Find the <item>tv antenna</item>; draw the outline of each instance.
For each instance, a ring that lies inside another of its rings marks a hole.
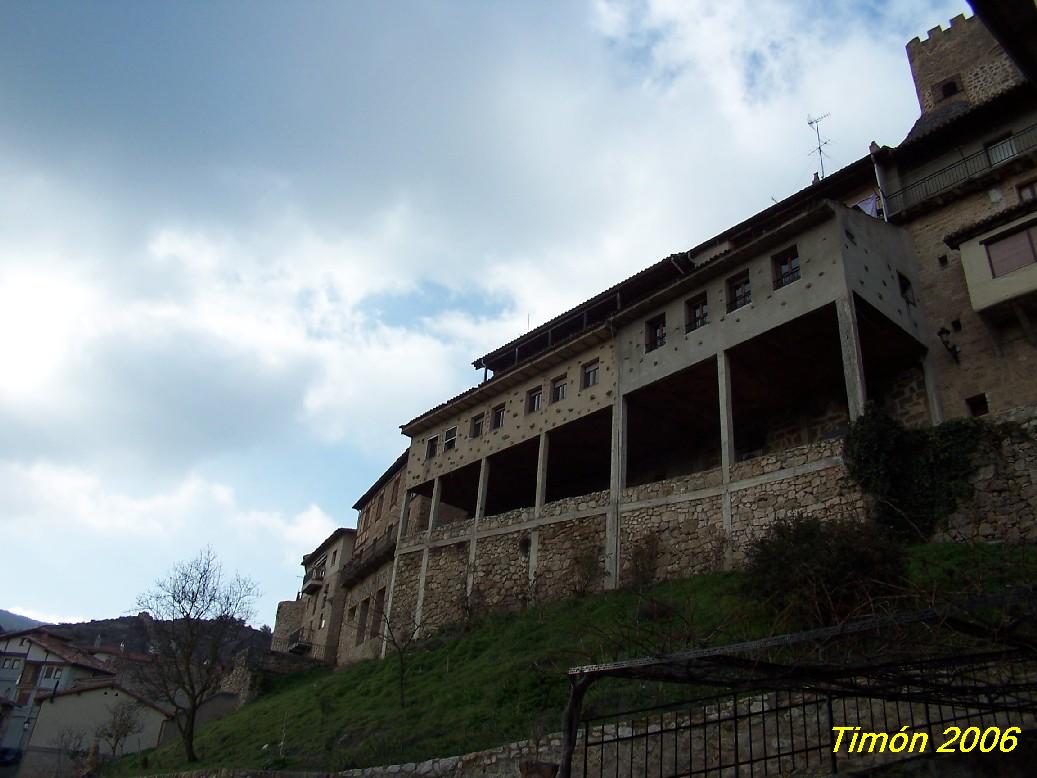
[[[815,130],[817,141],[817,146],[811,149],[807,154],[817,154],[819,159],[820,167],[820,177],[825,178],[824,164],[823,159],[827,155],[824,151],[824,147],[830,143],[830,139],[822,139],[820,134],[819,125],[821,121],[829,117],[831,113],[825,113],[815,118],[808,114],[807,121],[808,126]]]

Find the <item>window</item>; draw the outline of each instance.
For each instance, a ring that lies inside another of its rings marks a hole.
[[[43,678],[46,679],[50,679],[54,676],[54,672],[55,668],[50,666],[49,666],[44,669]]]
[[[3,659],[2,667],[1,669],[8,669],[12,667],[12,660],[8,658]]]
[[[482,435],[484,420],[484,414],[480,413],[471,418],[470,433],[470,438],[476,438]]]
[[[377,517],[381,517],[383,511],[384,503],[384,492],[379,494],[378,499],[376,504],[375,515]],[[444,437],[444,450],[448,449],[450,446],[447,445],[446,434]]]
[[[532,389],[527,392],[526,411],[528,413],[532,413],[540,410],[542,402],[542,387],[539,386]]]
[[[956,78],[951,78],[938,85],[937,89],[940,99],[947,99],[957,94],[961,91],[960,86]]]
[[[367,626],[367,622],[370,605],[370,599],[368,598],[363,600],[360,606],[359,619],[357,625],[356,640],[355,645],[359,646],[365,641]]]
[[[727,310],[729,313],[735,310],[751,303],[751,290],[749,272],[747,270],[727,280],[728,301],[727,302]]]
[[[560,402],[566,398],[567,386],[567,376],[561,376],[554,379],[551,384],[551,402],[554,403]]]
[[[585,389],[593,386],[598,383],[599,375],[599,362],[596,360],[582,365],[582,372],[581,387]]]
[[[501,404],[492,409],[492,418],[491,420],[493,429],[499,429],[503,427],[505,419],[505,405]]]
[[[333,550],[331,555],[330,564],[333,566],[337,557],[337,550]]]
[[[380,634],[383,618],[384,606],[386,590],[382,588],[377,593],[375,597],[374,606],[371,620],[370,631],[372,638]]]
[[[1017,191],[1020,202],[1028,202],[1037,199],[1037,179],[1021,185],[1017,187]]]
[[[897,272],[897,276],[901,295],[905,301],[910,305],[917,305],[910,280],[901,273]]]
[[[800,279],[800,270],[798,252],[795,245],[771,257],[774,283],[774,290],[779,289]]]
[[[426,458],[430,459],[435,457],[437,452],[438,436],[433,436],[428,438],[426,444]]]
[[[647,321],[645,325],[645,348],[646,352],[652,351],[666,344],[666,325],[665,314],[660,314]]]
[[[989,411],[988,401],[985,392],[965,399],[966,404],[971,416],[976,417],[986,415]]]
[[[444,440],[443,447],[444,451],[453,450],[456,445],[457,426],[445,430],[444,435]]]
[[[324,614],[322,613],[320,618],[320,622],[319,629],[323,630],[324,629],[325,629],[326,624],[326,620]]]
[[[685,332],[690,332],[703,326],[708,323],[708,306],[707,293],[704,292],[689,299],[685,303]]]
[[[993,277],[1000,277],[1031,264],[1037,261],[1037,224],[988,243],[986,247]]]
[[[398,475],[393,482],[391,497],[391,504],[393,505],[397,504],[398,498],[400,480],[400,476]]]

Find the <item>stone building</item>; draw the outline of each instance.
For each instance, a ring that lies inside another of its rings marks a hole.
[[[868,155],[691,249],[671,255],[473,362],[484,381],[401,425],[410,447],[355,505],[360,515],[353,554],[340,573],[338,663],[374,656],[387,642],[383,622],[399,636],[430,630],[481,611],[522,608],[527,603],[738,564],[747,544],[776,519],[793,514],[863,516],[866,497],[847,480],[842,454],[846,428],[870,400],[911,426],[927,425],[958,416],[996,414],[1025,419],[1037,414],[1035,311],[1037,292],[1037,92],[979,20],[960,16],[906,47],[922,114],[906,138],[894,148],[873,144]],[[1014,452],[1010,486],[985,504],[1035,525],[1037,456],[1031,447]],[[1007,530],[995,522],[981,536],[1035,537],[1037,526]],[[978,487],[1006,480],[986,474]]]
[[[295,600],[281,602],[278,606],[271,646],[272,650],[293,653],[323,661],[333,661],[337,653],[341,626],[343,594],[340,583],[342,568],[353,552],[356,530],[349,528],[338,528],[315,549],[303,557],[302,563],[304,570],[302,586]]]

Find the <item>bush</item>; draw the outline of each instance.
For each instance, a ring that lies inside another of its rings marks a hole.
[[[870,614],[875,610],[877,598],[889,595],[903,581],[905,568],[902,550],[883,528],[871,522],[825,521],[812,517],[795,517],[775,523],[768,535],[750,545],[744,583],[747,594],[759,599],[793,628],[823,626]]]

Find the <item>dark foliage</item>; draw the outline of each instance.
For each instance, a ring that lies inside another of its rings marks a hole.
[[[750,546],[743,585],[748,595],[760,600],[781,618],[789,628],[823,626],[874,613],[877,599],[893,592],[902,582],[905,570],[902,550],[884,529],[870,522],[826,521],[812,517],[795,517],[775,524],[767,535]]]
[[[846,442],[846,463],[849,474],[875,501],[874,519],[901,537],[924,542],[957,507],[958,501],[971,495],[973,489],[968,479],[974,470],[975,455],[991,437],[992,427],[974,419],[953,420],[932,428],[907,429],[876,406],[869,406],[864,415],[852,424]]]

